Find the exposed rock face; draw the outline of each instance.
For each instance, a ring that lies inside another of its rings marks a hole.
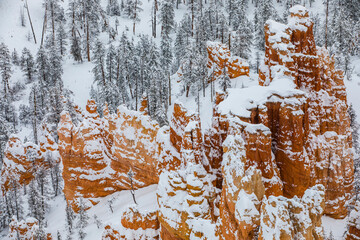
[[[59,143],[59,151],[62,158],[64,167],[63,176],[65,184],[64,191],[67,200],[75,204],[79,196],[88,200],[88,207],[97,203],[97,198],[106,196],[117,191],[130,188],[130,183],[127,173],[131,168],[135,174],[134,181],[134,187],[142,187],[159,182],[156,168],[157,160],[159,153],[159,146],[155,139],[159,127],[147,114],[139,112],[131,111],[123,107],[119,107],[116,115],[109,113],[106,107],[104,111],[104,117],[100,119],[94,100],[89,100],[87,106],[83,121],[76,127],[72,122],[70,116],[67,112],[62,113],[60,122],[58,127]]]
[[[122,214],[121,219],[121,226],[119,230],[115,230],[115,228],[109,225],[106,225],[102,236],[102,240],[136,240],[140,239],[147,240],[159,239],[159,228],[160,226],[157,217],[157,211],[146,211],[139,209],[137,205],[132,205],[127,208]]]
[[[14,218],[13,218],[9,226],[10,231],[8,237],[9,240],[15,240],[19,239],[24,240],[34,240],[38,239],[38,235],[39,227],[38,221],[34,218],[27,218],[26,220],[18,221]]]
[[[208,63],[207,65],[209,69],[212,69],[214,75],[212,80],[216,79],[216,77],[221,75],[225,67],[227,68],[227,72],[230,78],[235,78],[244,75],[249,76],[249,66],[247,62],[239,57],[233,56],[230,51],[225,45],[218,42],[207,42],[208,59]]]
[[[273,140],[276,144],[275,157],[280,170],[281,178],[284,183],[284,195],[291,197],[296,195],[301,196],[308,187],[318,183],[324,184],[326,191],[326,204],[325,213],[337,218],[344,218],[347,211],[345,205],[351,198],[353,177],[353,158],[349,120],[347,109],[346,95],[342,72],[334,69],[334,61],[325,49],[316,47],[312,31],[313,25],[309,18],[308,12],[304,7],[296,6],[291,9],[291,14],[288,25],[280,24],[272,21],[268,21],[265,28],[266,38],[266,52],[265,63],[260,70],[260,85],[270,86],[272,82],[287,79],[293,82],[296,88],[304,91],[305,101],[285,106],[279,104],[269,103],[267,105],[271,120],[269,128],[272,130]]]
[[[324,198],[325,193],[323,185],[317,185],[305,191],[304,196],[300,199],[296,197],[289,199],[282,196],[277,197],[273,196],[264,199],[261,208],[261,214],[259,235],[259,239],[263,240],[268,239],[323,239],[323,233],[321,221],[325,205]]]
[[[124,212],[121,218],[121,223],[124,229],[121,233],[120,239],[128,240],[147,239],[159,239],[159,223],[157,217],[157,211],[150,212],[141,210],[136,207],[138,206],[131,206]]]
[[[121,218],[122,230],[116,230],[110,226],[105,227],[103,239],[193,239],[252,239],[257,236],[261,239],[323,239],[320,216],[327,214],[336,218],[343,218],[347,212],[346,206],[352,196],[353,172],[353,158],[349,117],[347,113],[346,94],[341,71],[335,70],[333,60],[325,49],[316,47],[312,31],[313,24],[306,9],[296,5],[290,11],[289,23],[285,25],[269,20],[265,27],[266,48],[264,64],[260,68],[259,85],[246,89],[230,89],[225,93],[218,93],[213,111],[212,127],[203,134],[198,114],[188,112],[182,104],[175,103],[169,126],[160,127],[148,117],[145,98],[138,113],[119,106],[116,114],[111,114],[106,106],[102,119],[97,112],[95,101],[89,101],[80,123],[74,126],[68,113],[63,112],[58,129],[59,150],[64,166],[65,196],[77,210],[76,204],[79,197],[85,198],[89,204],[96,204],[99,198],[130,187],[127,172],[131,169],[135,172],[134,183],[136,188],[158,183],[157,197],[159,208],[156,216],[155,212],[145,213],[135,208],[129,208]],[[209,68],[213,68],[215,76],[220,74],[226,65],[232,78],[243,74],[248,75],[248,67],[233,58],[228,50],[221,44],[209,43]],[[49,134],[44,134],[45,143],[39,145],[42,152],[57,149]],[[352,220],[349,237],[355,236],[358,230],[356,220]],[[24,153],[20,150],[18,155],[8,155],[14,159],[22,159]],[[15,147],[22,145],[13,139]]]
[[[118,231],[114,229],[109,225],[106,225],[104,231],[102,235],[102,240],[120,240],[120,235],[119,231]]]
[[[260,211],[261,201],[265,194],[265,188],[262,180],[261,173],[258,169],[253,166],[247,166],[246,150],[244,141],[240,135],[234,133],[234,135],[229,135],[223,144],[224,148],[223,162],[222,166],[223,182],[222,194],[221,195],[219,225],[218,223],[217,236],[221,239],[250,239],[254,237],[255,231],[260,222]]]
[[[214,233],[209,232],[209,228],[206,226],[211,226],[213,217],[210,206],[215,196],[213,188],[209,176],[201,164],[188,163],[187,167],[182,170],[166,171],[161,174],[158,189],[158,200],[159,208],[158,217],[161,224],[161,239],[165,240],[176,239],[213,239]]]
[[[30,143],[23,144],[19,138],[15,136],[11,136],[6,146],[4,154],[5,155],[1,171],[1,175],[0,184],[3,191],[7,191],[11,188],[16,187],[20,185],[25,185],[29,184],[32,179],[34,179],[34,173],[33,175],[34,166],[44,164],[44,160],[41,152],[38,145]]]
[[[348,230],[345,237],[346,240],[359,240],[360,238],[360,202],[358,201],[356,201],[354,208],[350,213],[348,223]]]

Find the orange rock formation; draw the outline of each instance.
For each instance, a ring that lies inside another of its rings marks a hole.
[[[30,181],[34,179],[34,166],[44,164],[42,153],[37,145],[29,142],[30,143],[23,144],[19,138],[15,136],[11,136],[6,146],[4,154],[5,156],[1,172],[0,184],[3,191],[6,191],[14,187],[21,185],[26,185],[30,183]]]
[[[227,72],[230,78],[235,78],[244,75],[249,76],[249,66],[247,62],[239,57],[233,56],[230,51],[225,45],[218,42],[208,42],[207,45],[208,57],[208,61],[207,65],[209,69],[212,69],[214,75],[211,81],[216,79],[216,77],[221,75],[225,67],[227,68]]]
[[[34,240],[38,239],[38,235],[39,227],[38,221],[34,218],[27,218],[26,220],[18,221],[17,221],[14,217],[9,225],[9,227],[10,231],[8,237],[9,240],[15,240],[19,239],[24,240]]]
[[[156,168],[157,160],[159,153],[159,147],[156,141],[156,135],[159,128],[156,122],[150,119],[147,114],[129,110],[124,107],[118,107],[117,115],[109,113],[106,107],[104,111],[104,117],[100,118],[94,101],[90,100],[87,105],[84,120],[76,127],[72,122],[70,116],[67,112],[62,113],[60,122],[58,127],[59,143],[59,151],[62,158],[64,167],[63,176],[65,184],[64,191],[67,200],[75,204],[82,197],[88,200],[88,207],[98,202],[97,198],[106,196],[119,190],[130,189],[130,182],[127,174],[130,169],[135,173],[134,182],[135,189],[159,182]]]

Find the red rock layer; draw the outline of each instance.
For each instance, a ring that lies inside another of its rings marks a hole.
[[[157,211],[142,211],[136,208],[138,206],[131,206],[123,213],[121,219],[121,223],[125,231],[121,231],[121,235],[120,239],[134,240],[141,239],[159,239],[159,222],[157,216]]]
[[[6,191],[14,187],[25,185],[29,184],[34,178],[34,166],[39,165],[45,164],[42,152],[40,150],[38,145],[30,143],[23,144],[19,138],[15,136],[11,136],[5,148],[3,165],[1,170],[1,174],[0,185],[3,191]]]
[[[348,220],[348,230],[345,235],[345,239],[348,240],[359,240],[360,238],[360,202],[358,201],[355,202],[354,208],[350,213]]]
[[[62,158],[64,167],[63,176],[65,184],[64,191],[67,200],[73,203],[75,203],[82,197],[90,201],[88,207],[98,202],[97,198],[106,196],[117,191],[131,188],[129,178],[127,174],[131,168],[134,174],[133,184],[135,188],[147,186],[158,182],[157,165],[159,146],[156,140],[156,135],[159,128],[157,124],[146,114],[129,110],[123,107],[119,107],[116,115],[110,114],[106,107],[104,111],[104,117],[100,118],[94,101],[90,100],[87,105],[84,120],[77,126],[73,126],[70,116],[67,112],[62,113],[60,122],[58,127],[59,143],[59,151]],[[74,208],[77,210],[76,203]]]
[[[280,169],[280,174],[284,184],[284,195],[290,197],[297,195],[301,196],[307,188],[317,183],[324,184],[326,191],[326,204],[325,213],[336,218],[344,218],[347,212],[345,205],[351,199],[353,178],[353,158],[349,117],[347,113],[347,107],[345,87],[343,81],[343,73],[334,67],[334,60],[330,58],[327,50],[316,47],[312,30],[314,24],[310,21],[308,12],[305,8],[298,6],[291,9],[291,14],[288,25],[279,24],[273,21],[268,21],[265,27],[266,48],[264,65],[260,69],[260,84],[266,86],[287,80],[294,83],[295,88],[305,91],[305,102],[297,104],[269,101],[266,106],[269,118],[269,127],[272,133],[272,140],[275,146],[275,154],[276,162]]]
[[[244,75],[249,76],[249,66],[244,59],[239,58],[232,55],[230,51],[225,45],[218,42],[207,42],[208,60],[208,65],[207,63],[208,68],[213,70],[214,77],[209,81],[216,79],[216,77],[221,75],[225,67],[227,67],[227,71],[230,78],[235,78]]]
[[[19,239],[24,240],[34,240],[38,239],[38,233],[39,229],[38,222],[35,218],[27,218],[26,220],[18,221],[17,221],[14,217],[9,225],[9,232],[8,239],[11,240],[15,240]],[[49,240],[52,238],[48,239]]]

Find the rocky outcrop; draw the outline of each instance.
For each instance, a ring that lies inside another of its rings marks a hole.
[[[135,205],[127,208],[123,213],[121,219],[121,224],[123,228],[120,235],[120,239],[128,240],[147,239],[159,239],[159,223],[157,217],[157,211],[149,211],[138,209],[139,208]]]
[[[82,197],[88,201],[86,206],[90,207],[98,202],[97,198],[106,196],[119,190],[130,189],[130,181],[127,174],[131,168],[135,175],[133,183],[135,188],[147,186],[158,182],[157,164],[157,160],[159,153],[159,146],[156,140],[156,135],[159,128],[157,124],[144,112],[138,112],[129,110],[124,107],[119,107],[117,111],[117,115],[109,113],[107,106],[104,110],[104,117],[100,118],[94,101],[90,100],[87,105],[83,121],[76,127],[72,122],[69,113],[65,112],[61,113],[61,119],[58,127],[59,143],[59,151],[62,158],[64,167],[63,176],[65,185],[64,192],[67,200],[72,203],[77,203],[78,197]],[[76,204],[74,204],[75,210],[77,210]]]
[[[29,184],[34,178],[34,168],[36,165],[40,165],[44,164],[44,160],[42,154],[38,145],[28,142],[30,143],[23,144],[21,140],[14,135],[10,137],[5,149],[3,165],[1,171],[1,175],[0,184],[3,191],[6,191],[12,188],[20,186]]]
[[[263,240],[268,239],[324,239],[324,237],[321,220],[325,206],[325,197],[324,187],[321,185],[317,185],[307,190],[306,190],[302,198],[295,197],[291,199],[280,196],[276,197],[272,196],[264,199],[261,208],[261,213],[259,235],[259,239]]]
[[[161,174],[157,193],[159,208],[158,217],[161,224],[161,230],[160,235],[162,240],[179,239],[213,239],[214,235],[214,227],[212,222],[213,216],[212,211],[210,207],[215,197],[215,193],[209,176],[201,164],[197,164],[189,163],[185,169],[172,171],[166,171]]]
[[[9,225],[9,232],[8,239],[11,240],[15,240],[19,239],[24,240],[34,240],[38,239],[39,228],[39,224],[37,220],[34,218],[28,218],[25,220],[17,221],[14,217]]]
[[[232,56],[231,52],[227,46],[218,42],[207,42],[208,61],[207,66],[213,74],[213,76],[210,81],[216,80],[215,79],[222,74],[225,67],[227,68],[227,72],[230,78],[235,78],[244,75],[249,77],[249,66],[247,62],[239,57],[235,56]]]
[[[357,202],[354,205],[354,209],[351,210],[348,220],[348,229],[346,233],[345,238],[347,240],[359,240],[360,238],[360,203],[359,201],[355,201]]]
[[[115,230],[112,226],[108,225],[106,225],[104,229],[104,231],[102,235],[102,240],[120,240],[120,235],[119,231]]]
[[[283,25],[272,21],[268,21],[265,28],[266,38],[266,53],[265,62],[260,71],[260,84],[266,86],[276,85],[285,80],[304,92],[305,101],[296,105],[292,104],[284,107],[279,104],[267,103],[268,110],[272,116],[269,126],[272,130],[273,140],[276,144],[275,156],[284,184],[284,195],[291,197],[296,195],[301,196],[308,187],[317,183],[324,184],[326,191],[326,204],[325,213],[337,218],[344,218],[347,211],[345,205],[351,199],[353,176],[353,161],[352,144],[347,106],[345,89],[342,72],[334,68],[334,60],[330,58],[326,49],[316,47],[312,30],[313,26],[308,11],[303,7],[298,6],[291,8],[291,14],[288,25]],[[279,113],[278,118],[273,115]]]

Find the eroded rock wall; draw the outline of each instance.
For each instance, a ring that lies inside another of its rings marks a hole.
[[[98,202],[97,198],[106,196],[117,191],[131,188],[130,180],[127,174],[131,169],[134,174],[133,180],[133,184],[135,188],[147,186],[148,185],[158,183],[157,160],[159,153],[159,145],[156,141],[156,135],[159,128],[157,124],[146,113],[133,111],[129,110],[124,107],[118,107],[117,115],[109,113],[106,106],[104,110],[104,117],[100,118],[94,101],[90,100],[87,105],[83,121],[76,127],[72,122],[69,113],[65,112],[61,113],[61,119],[58,127],[59,143],[59,151],[64,165],[63,176],[65,184],[64,191],[67,200],[74,204],[75,210],[77,210],[76,204],[81,196],[88,201],[88,207]]]

